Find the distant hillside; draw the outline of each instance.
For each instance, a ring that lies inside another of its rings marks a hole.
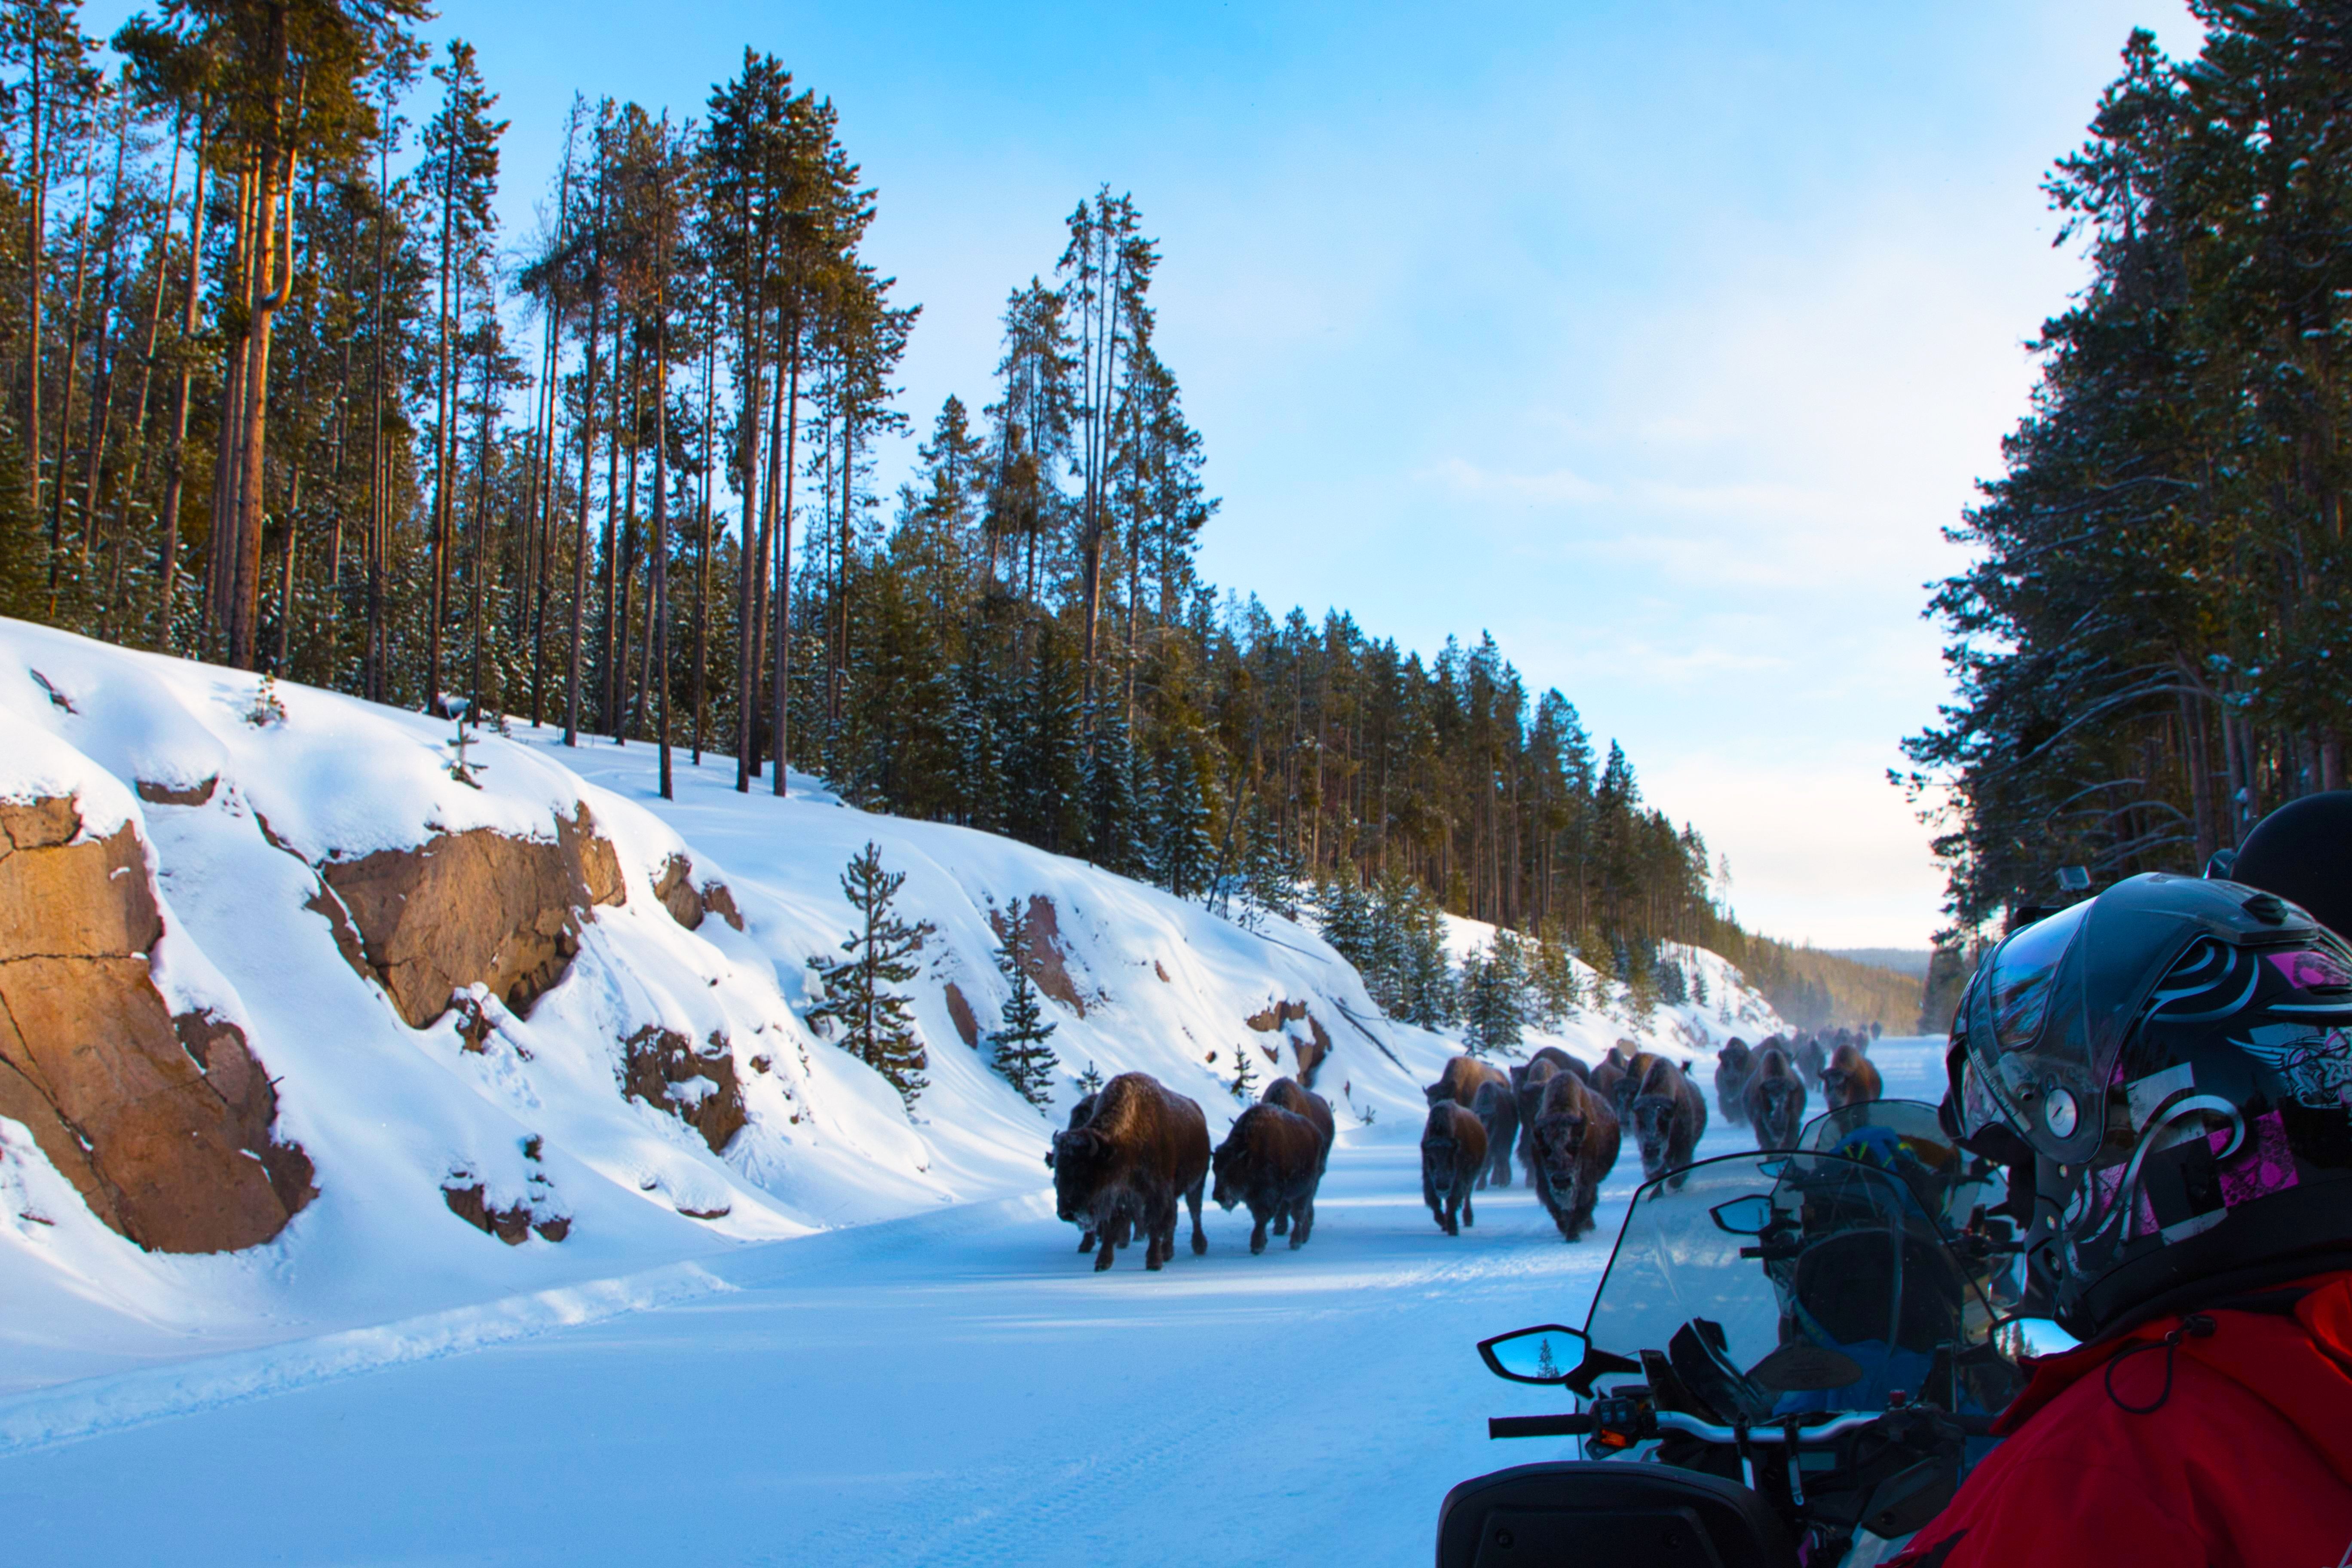
[[[1934,950],[1926,948],[1861,948],[1838,950],[1822,950],[1832,956],[1865,965],[1888,970],[1924,982],[1928,974]]]
[[[1786,1021],[1801,1029],[1879,1025],[1888,1033],[1912,1033],[1920,1016],[1927,953],[1921,952],[1919,973],[1906,973],[1882,963],[1859,961],[1859,955],[1797,946],[1744,932],[1726,924],[1710,945],[1738,963],[1748,980]]]

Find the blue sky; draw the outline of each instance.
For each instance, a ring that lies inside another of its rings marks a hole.
[[[2080,260],[2058,250],[2038,184],[2051,160],[2074,144],[2134,24],[2185,52],[2197,36],[2179,0],[1393,5],[817,5],[760,0],[446,0],[434,33],[470,37],[513,125],[505,156],[509,232],[527,226],[552,169],[559,117],[574,89],[693,113],[753,44],[838,106],[844,140],[880,194],[869,254],[924,310],[902,376],[919,427],[950,392],[985,402],[1004,295],[1059,255],[1062,216],[1101,181],[1133,194],[1166,256],[1157,288],[1162,353],[1180,376],[1224,510],[1203,542],[1207,574],[1274,606],[1348,607],[1366,629],[1423,648],[1490,629],[1536,689],[1562,688],[1597,737],[1623,741],[1653,802],[1697,826],[1732,862],[1734,906],[1753,928],[1827,945],[1925,944],[1941,891],[1923,829],[1883,775],[1946,690],[1920,585],[1958,563],[1941,539],[2025,405],[2033,370],[2023,342],[2081,279]],[[93,26],[134,7],[92,0]]]

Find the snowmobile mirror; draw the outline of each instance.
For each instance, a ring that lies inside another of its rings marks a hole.
[[[1727,1234],[1741,1236],[1762,1236],[1773,1228],[1777,1211],[1768,1194],[1752,1194],[1727,1201],[1709,1209],[1710,1216],[1717,1227]]]
[[[1840,1352],[1801,1341],[1785,1343],[1773,1350],[1747,1373],[1748,1382],[1775,1394],[1824,1391],[1846,1387],[1860,1380],[1864,1374],[1858,1363]]]
[[[2061,867],[2058,872],[2058,884],[2062,890],[2072,892],[2087,891],[2091,885],[2091,877],[2086,868],[2080,866]]]
[[[1481,1342],[1476,1349],[1493,1374],[1509,1381],[1547,1385],[1563,1384],[1583,1360],[1587,1342],[1582,1331],[1555,1324],[1521,1330]]]

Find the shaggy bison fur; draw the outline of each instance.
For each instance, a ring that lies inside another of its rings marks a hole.
[[[1535,1148],[1535,1125],[1548,1081],[1562,1070],[1540,1054],[1522,1068],[1513,1068],[1514,1080],[1518,1086],[1517,1100],[1518,1120],[1517,1157],[1530,1190],[1538,1186]],[[1581,1079],[1586,1076],[1580,1062],[1575,1074]]]
[[[1517,1131],[1517,1102],[1507,1082],[1490,1079],[1479,1086],[1472,1109],[1486,1134],[1488,1159],[1479,1176],[1477,1185],[1502,1188],[1511,1185],[1511,1160]]]
[[[1524,1088],[1530,1076],[1535,1075],[1539,1065],[1548,1065],[1551,1069],[1571,1071],[1580,1078],[1589,1079],[1589,1070],[1583,1063],[1559,1047],[1546,1046],[1534,1052],[1527,1063],[1513,1065],[1508,1069],[1511,1083],[1515,1090]],[[1543,1072],[1540,1077],[1549,1078],[1549,1072]]]
[[[1718,1053],[1714,1075],[1714,1086],[1717,1108],[1728,1122],[1738,1125],[1746,1123],[1745,1089],[1753,1065],[1751,1049],[1744,1040],[1735,1037],[1726,1044]]]
[[[1664,1059],[1647,1052],[1635,1051],[1617,1068],[1618,1054],[1613,1048],[1611,1056],[1595,1070],[1591,1086],[1608,1100],[1612,1113],[1622,1126],[1630,1122],[1632,1101],[1645,1081],[1653,1067]]]
[[[1303,1247],[1311,1233],[1315,1196],[1325,1154],[1321,1133],[1310,1121],[1278,1105],[1262,1102],[1244,1109],[1213,1157],[1213,1201],[1229,1212],[1237,1203],[1246,1204],[1254,1222],[1249,1246],[1253,1256],[1265,1250],[1269,1223],[1288,1226],[1290,1247]]]
[[[1644,1179],[1652,1181],[1689,1165],[1696,1144],[1705,1131],[1707,1114],[1704,1098],[1684,1071],[1674,1062],[1654,1058],[1642,1083],[1630,1100],[1630,1121],[1642,1161]],[[1684,1178],[1676,1174],[1668,1184],[1679,1190]]]
[[[1853,1043],[1840,1044],[1819,1077],[1825,1106],[1832,1110],[1881,1099],[1884,1086],[1878,1069]]]
[[[1476,1178],[1487,1161],[1485,1130],[1475,1115],[1450,1099],[1441,1099],[1432,1105],[1421,1142],[1424,1199],[1440,1226],[1450,1236],[1459,1235],[1459,1226],[1475,1224],[1472,1195]]]
[[[1067,1122],[1067,1129],[1076,1129],[1091,1118],[1099,1099],[1099,1092],[1084,1097],[1074,1106]],[[1131,1216],[1122,1213],[1114,1222],[1112,1227],[1114,1245],[1119,1248],[1127,1247],[1131,1239]],[[1048,1169],[1054,1168],[1065,1137],[1065,1131],[1055,1131],[1052,1136],[1051,1145],[1044,1159]],[[1081,1254],[1095,1251],[1098,1239],[1097,1231],[1089,1226],[1083,1230],[1077,1249]]]
[[[1809,1089],[1818,1086],[1826,1063],[1826,1052],[1818,1036],[1807,1036],[1797,1046],[1794,1056],[1794,1065],[1801,1075],[1802,1080]]]
[[[1467,1109],[1475,1105],[1478,1088],[1486,1081],[1500,1081],[1507,1085],[1507,1076],[1498,1068],[1465,1055],[1449,1059],[1438,1081],[1424,1088],[1425,1099],[1433,1106],[1448,1100]]]
[[[1180,1205],[1190,1204],[1194,1253],[1206,1252],[1207,1241],[1200,1218],[1211,1155],[1205,1119],[1197,1102],[1169,1090],[1147,1074],[1119,1074],[1099,1090],[1092,1117],[1059,1135],[1054,1167],[1058,1216],[1096,1233],[1100,1240],[1095,1266],[1098,1271],[1111,1267],[1118,1233],[1130,1223],[1147,1240],[1146,1268],[1157,1270],[1173,1255]]]
[[[1746,1092],[1747,1110],[1760,1149],[1773,1150],[1793,1149],[1805,1119],[1806,1088],[1787,1054],[1775,1047],[1758,1051]]]
[[[1535,1184],[1539,1199],[1555,1221],[1564,1240],[1574,1242],[1594,1226],[1593,1213],[1602,1183],[1616,1163],[1621,1140],[1620,1125],[1605,1097],[1571,1074],[1561,1072],[1549,1079],[1535,1123]]]
[[[1277,1078],[1261,1096],[1261,1103],[1276,1105],[1305,1118],[1318,1129],[1321,1141],[1321,1155],[1318,1172],[1318,1177],[1328,1166],[1328,1155],[1336,1136],[1336,1123],[1328,1101],[1289,1077]],[[1289,1222],[1286,1215],[1276,1215],[1272,1234],[1278,1236],[1286,1234]]]

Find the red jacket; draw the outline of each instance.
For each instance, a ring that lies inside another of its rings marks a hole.
[[[2160,1405],[2168,1355],[2161,1342],[2182,1320],[2164,1318],[2120,1337],[2027,1363],[2032,1380],[1995,1428],[2008,1438],[1974,1471],[1948,1508],[1916,1534],[1893,1568],[2090,1568],[2102,1563],[2151,1568],[2352,1568],[2352,1270],[2317,1277],[2290,1315],[2219,1309],[2207,1313],[2213,1333],[2182,1339],[2169,1353],[2171,1389]],[[2114,1365],[2110,1395],[2108,1364],[2132,1344],[2152,1344]],[[2158,1406],[2138,1415],[2122,1406]]]

